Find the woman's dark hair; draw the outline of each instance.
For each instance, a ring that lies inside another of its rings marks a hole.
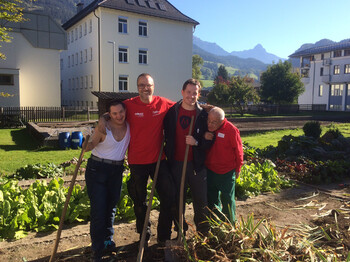
[[[111,105],[112,106],[114,106],[121,105],[125,111],[126,107],[125,105],[122,101],[118,100],[112,100],[112,101],[108,103],[107,111],[110,112]]]

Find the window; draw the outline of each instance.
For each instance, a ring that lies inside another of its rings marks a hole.
[[[75,40],[79,39],[78,38],[78,28],[75,28]]]
[[[335,65],[334,68],[334,75],[336,75],[340,74],[340,66],[339,65]]]
[[[93,55],[93,50],[91,46],[90,48],[90,61],[92,61]]]
[[[71,61],[72,63],[71,64],[73,68],[74,66],[74,54],[72,54],[71,57]]]
[[[90,78],[90,88],[93,88],[93,75],[91,75]]]
[[[71,79],[68,79],[68,88],[70,91],[71,87]]]
[[[128,61],[128,49],[124,47],[119,47],[119,62],[123,63],[127,63]]]
[[[89,33],[93,32],[92,31],[92,19],[90,19],[89,22]]]
[[[139,64],[147,64],[147,50],[144,50],[140,49],[139,52]]]
[[[71,42],[74,42],[74,30],[72,30],[71,33]]]
[[[14,85],[14,75],[10,74],[0,74],[0,85]]]
[[[343,94],[343,84],[334,84],[336,85],[331,85],[331,96],[342,96]]]
[[[82,36],[82,25],[80,25],[79,28],[79,38],[83,37]]]
[[[84,77],[82,77],[84,76],[80,77],[81,81],[81,85],[80,88],[83,89],[84,87]]]
[[[87,23],[85,20],[84,27],[84,35],[88,34],[87,33]]]
[[[78,53],[76,53],[75,56],[75,61],[76,63],[74,64],[78,65]]]
[[[322,66],[320,69],[320,76],[323,76],[323,72],[324,68]]]
[[[76,77],[76,89],[79,89],[80,85],[79,83],[79,79],[80,78]]]
[[[70,56],[68,56],[68,68],[70,68]]]
[[[119,76],[119,91],[127,91],[128,89],[128,76]]]
[[[83,51],[80,51],[80,64],[82,64],[83,60]]]
[[[62,71],[63,67],[63,59],[60,59],[60,68]]]
[[[321,97],[323,96],[323,85],[319,85],[319,89],[318,96]]]
[[[88,76],[85,76],[85,89],[89,88],[88,87]]]
[[[139,36],[147,36],[147,22],[143,21],[139,21]]]
[[[125,18],[120,18],[122,17],[118,18],[118,32],[121,33],[127,34],[127,19]]]
[[[350,49],[346,49],[345,51],[344,49],[344,56],[350,56]]]
[[[341,57],[342,50],[336,50],[338,51],[334,51],[334,57]]]
[[[347,74],[349,74],[350,72],[350,64],[346,64],[344,69],[344,73]]]
[[[72,90],[76,89],[75,88],[75,82],[74,78],[71,79],[72,83]]]
[[[85,52],[85,56],[84,63],[88,62],[87,61],[87,49],[85,49],[84,52]]]
[[[324,54],[321,54],[321,60],[324,60]]]
[[[347,84],[347,96],[350,96],[350,84]]]
[[[91,101],[91,105],[90,105],[92,109],[93,107],[93,101]]]
[[[71,44],[70,43],[70,34],[68,32],[67,37],[67,45]]]

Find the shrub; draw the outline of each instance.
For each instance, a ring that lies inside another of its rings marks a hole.
[[[315,137],[313,138],[318,139],[320,137],[322,130],[320,123],[317,121],[308,121],[303,127],[303,129],[305,136],[311,137]]]

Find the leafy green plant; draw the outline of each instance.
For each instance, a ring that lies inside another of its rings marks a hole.
[[[15,174],[10,178],[15,178],[20,180],[25,179],[33,179],[48,178],[52,178],[60,176],[63,176],[64,172],[63,168],[52,163],[48,163],[50,164],[41,164],[27,165],[16,170]]]
[[[320,136],[322,132],[322,128],[321,127],[320,122],[316,121],[310,121],[304,124],[303,129],[305,136],[314,137],[312,138],[318,139]]]
[[[236,180],[236,196],[239,198],[243,198],[249,196],[259,195],[263,192],[279,192],[283,188],[292,187],[294,183],[284,177],[280,177],[275,169],[275,166],[273,162],[269,160],[264,160],[263,163],[256,162],[249,165],[244,165],[241,169],[240,177]]]

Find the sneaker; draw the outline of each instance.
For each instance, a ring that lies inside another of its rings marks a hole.
[[[104,248],[103,253],[105,254],[112,253],[114,253],[112,252],[117,253],[118,250],[117,250],[115,242],[112,240],[107,240],[105,241],[104,242]]]
[[[146,232],[145,241],[145,248],[149,246],[148,245],[150,241],[151,231],[149,227]],[[142,235],[141,233],[140,236],[140,240],[141,242]]]
[[[102,254],[93,252],[93,255],[91,261],[94,262],[102,262],[103,261],[102,258]]]

